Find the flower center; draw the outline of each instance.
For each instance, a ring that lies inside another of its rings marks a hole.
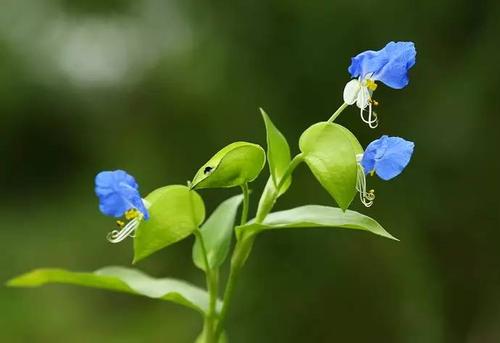
[[[375,83],[376,82],[370,79],[367,79],[366,82],[366,86],[369,90],[374,91],[375,91],[378,85]]]
[[[134,232],[143,216],[143,215],[138,209],[132,208],[125,212],[123,216],[125,220],[117,220],[116,223],[120,230],[114,230],[109,233],[107,239],[112,243],[117,243],[122,241],[129,236],[133,237]]]
[[[124,214],[125,219],[129,221],[139,216],[140,215],[140,211],[134,208],[130,208],[132,209],[127,210]]]

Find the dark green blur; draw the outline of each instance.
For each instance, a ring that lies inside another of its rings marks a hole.
[[[294,342],[460,342],[500,342],[500,237],[499,174],[500,80],[500,2],[453,0],[322,1],[62,0],[3,0],[0,12],[0,234],[0,281],[41,266],[90,271],[106,265],[131,265],[132,240],[114,246],[105,239],[114,222],[98,213],[92,178],[99,170],[126,169],[138,179],[143,195],[165,184],[185,184],[211,155],[227,144],[241,139],[265,145],[265,132],[258,108],[263,107],[297,153],[298,136],[311,124],[327,119],[341,103],[350,57],[364,50],[382,48],[389,40],[411,40],[417,44],[417,65],[411,70],[410,85],[400,92],[380,85],[376,92],[382,124],[374,131],[361,122],[356,108],[348,108],[337,121],[351,129],[364,145],[383,134],[401,136],[416,143],[415,155],[406,172],[391,182],[367,179],[378,195],[374,206],[365,210],[356,199],[353,208],[373,217],[402,242],[396,242],[360,232],[323,230],[276,232],[260,235],[240,281],[227,328],[232,343]],[[30,290],[0,288],[0,342],[192,342],[202,327],[197,314],[173,304],[70,286],[51,286]],[[191,263],[192,237],[137,264],[151,275],[183,278],[203,286],[203,276]],[[298,168],[290,191],[278,201],[277,210],[309,203],[333,205],[333,201],[304,166]],[[237,190],[202,190],[209,211]],[[253,185],[252,215],[267,177],[267,170]]]

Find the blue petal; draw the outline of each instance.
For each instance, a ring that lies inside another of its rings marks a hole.
[[[380,70],[373,75],[373,80],[379,80],[388,86],[395,89],[401,89],[408,85],[409,81],[408,76],[408,70],[415,65],[416,57],[416,50],[413,42],[390,42],[384,48],[385,52],[390,59],[388,63],[383,66]]]
[[[120,217],[127,211],[134,208],[143,213],[145,219],[149,219],[149,213],[145,207],[139,192],[137,183],[133,177],[122,170],[116,170],[114,171],[103,171],[96,175],[95,182],[95,192],[99,199],[99,208],[102,213],[109,216]]]
[[[366,174],[370,173],[370,172],[374,171],[375,165],[375,160],[377,151],[381,151],[380,150],[383,140],[388,136],[382,136],[381,138],[370,143],[365,150],[361,163]]]
[[[351,59],[351,64],[348,69],[348,71],[352,77],[356,78],[360,77],[363,78],[370,73],[374,73],[380,70],[384,65],[388,63],[388,59],[385,53],[383,53],[383,50],[377,51],[373,51],[369,50],[359,54]]]
[[[348,70],[352,77],[359,77],[364,78],[370,74],[371,79],[382,82],[392,88],[399,89],[403,88],[409,83],[408,74],[408,70],[415,64],[416,52],[415,47],[413,42],[389,42],[384,48],[378,51],[366,51],[354,57]]]
[[[366,173],[373,171],[383,180],[389,180],[399,175],[405,168],[408,164],[414,151],[414,143],[403,139],[399,137],[389,137],[384,135],[380,139],[376,140],[369,144],[363,156],[362,163]]]

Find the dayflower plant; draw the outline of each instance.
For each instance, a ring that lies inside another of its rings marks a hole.
[[[349,105],[355,104],[360,110],[361,119],[372,128],[378,127],[378,118],[376,113],[372,110],[373,106],[377,106],[378,102],[372,98],[373,93],[377,88],[377,80],[394,89],[401,89],[407,86],[409,82],[408,71],[415,63],[416,51],[413,42],[389,42],[384,48],[378,51],[373,51],[369,50],[361,53],[352,58],[348,71],[353,79],[346,84],[343,94],[344,102]],[[367,108],[368,114],[366,118],[364,113]]]
[[[108,235],[109,241],[116,243],[133,236],[134,254],[133,263],[137,263],[158,251],[190,236],[195,237],[192,253],[193,264],[205,273],[206,290],[183,281],[170,278],[154,279],[137,270],[123,267],[106,267],[93,272],[79,273],[58,269],[39,269],[10,280],[8,286],[31,287],[51,283],[67,283],[135,294],[176,303],[198,311],[203,319],[203,328],[195,340],[196,343],[215,343],[228,342],[225,327],[236,282],[259,234],[264,231],[291,228],[306,228],[313,227],[363,230],[387,238],[396,239],[372,218],[348,209],[358,191],[363,205],[372,206],[375,195],[373,190],[366,191],[366,174],[375,174],[387,181],[400,174],[410,161],[415,144],[401,138],[384,135],[371,143],[364,149],[352,132],[334,121],[347,106],[355,103],[360,108],[362,119],[374,128],[377,124],[377,118],[371,107],[376,103],[371,97],[378,81],[398,90],[408,84],[407,72],[415,63],[415,48],[412,42],[391,42],[379,51],[367,51],[354,57],[348,70],[353,78],[344,89],[344,102],[328,121],[313,124],[302,133],[298,145],[299,151],[293,158],[287,141],[265,112],[261,110],[266,130],[267,151],[257,144],[240,141],[227,145],[202,164],[187,185],[170,185],[157,188],[142,199],[136,179],[123,170],[99,172],[95,179],[95,192],[99,200],[99,209],[105,215],[117,218],[118,229]],[[319,183],[332,197],[338,206],[306,205],[283,211],[271,212],[279,197],[292,187],[292,173],[300,163],[305,163]],[[209,189],[231,187],[239,188],[242,192],[222,202],[205,221],[205,202],[197,191]],[[260,197],[254,219],[248,220],[250,200],[250,183],[259,176],[267,161],[269,177]],[[228,278],[219,278],[221,267],[231,253],[230,265]],[[242,204],[239,222],[236,217]],[[368,119],[363,113],[368,107]],[[218,282],[227,279],[223,287]],[[230,253],[233,239],[236,243]]]

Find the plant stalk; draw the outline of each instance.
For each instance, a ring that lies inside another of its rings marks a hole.
[[[267,215],[272,209],[280,193],[282,187],[298,165],[303,161],[304,157],[302,153],[300,153],[293,158],[282,176],[273,192],[270,196],[265,198],[266,195],[263,193],[261,199],[259,203],[259,207],[257,212],[255,222],[258,223],[262,223]]]
[[[343,111],[348,105],[348,104],[344,102],[332,115],[328,120],[328,122],[332,123]]]
[[[249,209],[249,201],[250,203],[249,192],[248,183],[245,182],[242,186],[241,186],[244,198],[243,201],[243,207],[241,216],[240,225],[244,225],[247,222]]]
[[[195,232],[195,237],[199,240],[204,260],[205,268],[205,272],[207,288],[209,295],[209,305],[207,313],[205,314],[203,331],[205,336],[205,343],[216,343],[217,341],[215,334],[216,318],[217,291],[218,283],[218,271],[211,269],[208,259],[208,255],[202,233],[199,228]]]
[[[255,239],[255,235],[251,235],[242,237],[238,240],[234,249],[231,261],[231,265],[227,283],[224,293],[222,309],[219,318],[215,332],[216,342],[222,333],[227,315],[233,296],[238,277],[243,266],[251,251]],[[271,196],[263,199],[263,205],[256,218],[256,223],[261,223],[272,209],[278,197],[280,191],[288,178],[299,164],[303,161],[303,154],[298,154],[291,161]],[[248,186],[246,183],[242,188],[244,196],[244,207],[242,212],[241,225],[245,224],[247,220],[248,210]]]

